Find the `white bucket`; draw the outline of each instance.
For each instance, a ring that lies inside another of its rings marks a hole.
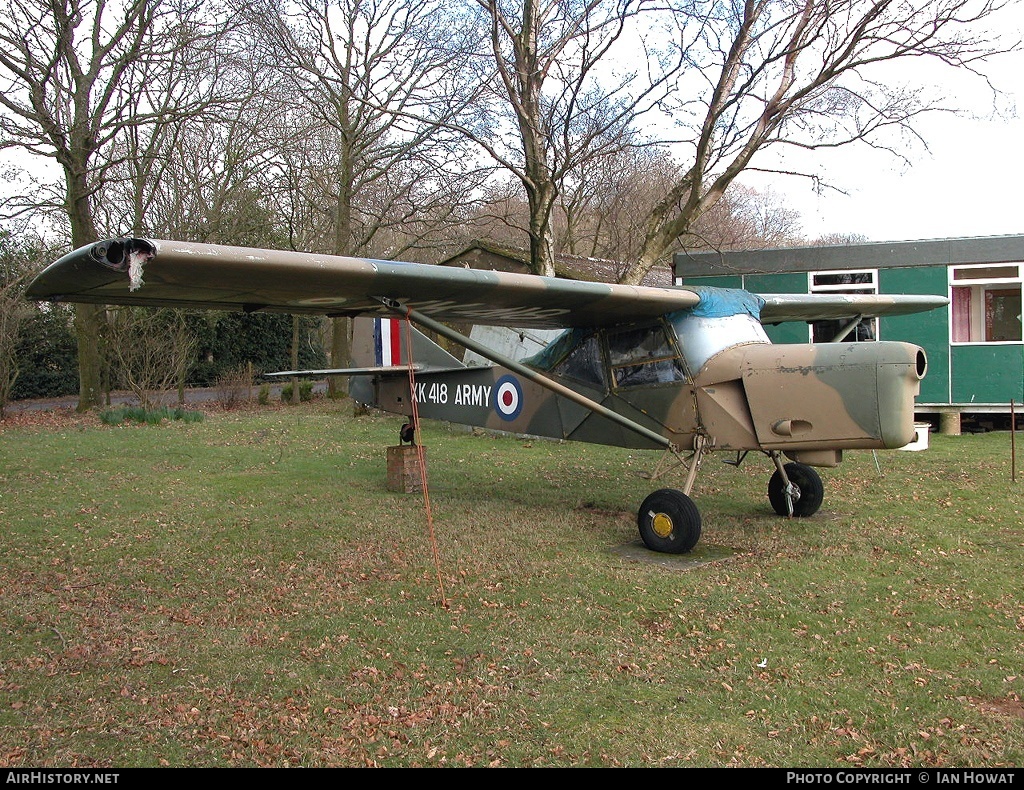
[[[911,451],[919,451],[928,449],[929,443],[929,432],[931,427],[930,423],[925,422],[923,423],[915,423],[915,439],[900,449]]]

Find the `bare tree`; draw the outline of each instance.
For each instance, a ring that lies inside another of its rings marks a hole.
[[[115,4],[101,0],[14,0],[0,9],[0,108],[0,146],[17,149],[55,161],[61,175],[59,206],[36,203],[37,211],[60,209],[67,218],[71,246],[77,247],[95,241],[99,236],[95,207],[97,194],[124,152],[115,145],[125,134],[140,127],[172,123],[208,105],[218,66],[217,33],[224,19],[204,0],[127,0]],[[104,312],[101,306],[79,305],[76,310],[80,376],[79,411],[99,404],[101,373],[101,330]]]
[[[554,251],[553,211],[567,177],[591,161],[614,154],[637,142],[635,122],[656,109],[670,90],[682,61],[668,59],[649,45],[637,20],[656,4],[648,0],[572,0],[505,2],[498,0],[476,0],[487,43],[477,66],[479,79],[489,92],[475,124],[465,123],[461,129],[522,183],[529,207],[529,239],[534,272],[552,276]]]
[[[238,30],[215,29],[207,33],[215,36],[221,59],[216,70],[192,89],[192,113],[162,123],[131,128],[112,145],[119,155],[112,187],[104,190],[99,208],[108,227],[131,228],[133,233],[164,238],[179,238],[205,242],[254,246],[281,246],[285,241],[283,218],[275,216],[273,171],[283,145],[281,116],[289,110],[279,75],[255,58],[251,42]],[[166,84],[148,85],[147,104],[166,106],[183,87],[174,80]],[[206,92],[206,105],[200,105],[197,94],[201,90]]]
[[[761,191],[734,182],[718,202],[709,208],[695,223],[687,237],[689,248],[700,247],[719,250],[761,249],[803,243],[799,213],[785,206],[781,197],[770,189]],[[673,249],[682,250],[682,244],[677,243]]]
[[[416,0],[266,0],[250,5],[248,15],[265,49],[264,60],[277,66],[293,100],[276,128],[281,144],[281,169],[288,171],[288,185],[297,192],[291,199],[321,215],[317,221],[306,217],[303,243],[340,255],[378,254],[390,257],[400,254],[413,242],[396,239],[417,237],[464,205],[479,178],[462,140],[442,125],[459,103],[458,70],[452,68],[449,46],[456,32],[445,18],[445,3]],[[450,43],[443,48],[437,44],[441,37]],[[396,228],[403,229],[399,236],[387,233]]]
[[[444,126],[463,98],[450,57],[459,30],[447,22],[444,2],[413,0],[265,0],[250,6],[249,17],[268,49],[267,60],[277,59],[293,95],[302,99],[285,117],[295,125],[281,156],[281,179],[287,186],[294,246],[342,255],[373,255],[387,258],[399,256],[456,215],[483,177],[466,153],[463,140]],[[335,319],[331,358],[344,361],[348,356],[349,321]],[[338,382],[332,382],[332,395],[340,389]]]
[[[566,251],[623,262],[618,276],[623,276],[643,248],[646,223],[651,213],[681,174],[679,165],[656,150],[640,149],[606,160],[598,171],[584,171],[585,177],[572,183],[559,207],[565,217]],[[801,242],[799,214],[785,205],[772,190],[760,191],[734,183],[722,198],[697,219],[686,238],[689,248],[738,249],[763,248]],[[670,250],[680,251],[684,248],[680,239]]]
[[[557,254],[589,257],[616,263],[614,277],[621,277],[642,248],[646,218],[680,176],[680,166],[660,149],[639,147],[591,161],[573,173],[561,191],[552,222]],[[723,198],[698,219],[687,238],[691,248],[736,249],[762,248],[803,242],[798,213],[786,206],[772,190],[760,191],[735,183]],[[515,249],[523,247],[521,241],[529,216],[529,207],[521,190],[512,182],[496,183],[483,195],[461,228],[459,241],[481,240]]]
[[[470,241],[483,240],[498,245],[522,249],[529,222],[529,208],[520,183],[516,180],[495,178],[480,194],[461,225],[453,229],[452,245],[460,248]]]
[[[4,417],[5,409],[19,372],[16,357],[16,352],[21,324],[31,313],[31,306],[25,302],[22,297],[27,277],[23,276],[0,283],[0,420]]]
[[[567,252],[624,262],[633,261],[641,247],[645,218],[678,176],[679,166],[663,149],[648,147],[627,147],[622,150],[588,162],[573,171],[565,181],[559,197],[558,214],[564,223],[560,246]]]
[[[846,246],[865,243],[869,241],[868,237],[863,234],[855,233],[829,233],[815,239],[814,244],[818,246]]]
[[[903,63],[926,59],[976,73],[982,62],[1000,50],[996,39],[982,27],[1003,5],[1002,0],[921,0],[899,3],[888,0],[825,0],[821,2],[782,3],[775,0],[754,0],[728,5],[699,0],[678,16],[689,73],[671,110],[676,123],[689,130],[687,164],[676,182],[650,214],[641,251],[622,281],[634,284],[669,251],[724,194],[740,173],[755,167],[754,156],[772,148],[794,147],[801,150],[834,148],[861,141],[903,155],[897,146],[914,137],[913,122],[925,112],[952,108],[946,95],[928,96],[920,86],[898,82],[895,71]]]

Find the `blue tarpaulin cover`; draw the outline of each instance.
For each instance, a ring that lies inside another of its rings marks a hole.
[[[759,320],[761,308],[765,305],[765,300],[759,296],[745,290],[707,286],[689,286],[692,290],[700,295],[700,302],[694,307],[684,311],[695,316],[711,318],[728,316],[746,313]]]

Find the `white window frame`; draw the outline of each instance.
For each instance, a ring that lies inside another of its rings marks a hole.
[[[978,334],[973,327],[979,327],[982,335],[986,332],[986,318],[984,294],[988,291],[1015,288],[1021,293],[1021,315],[1024,322],[1024,263],[1010,261],[999,263],[952,265],[948,267],[949,296],[950,300],[949,341],[951,346],[983,345],[988,346],[1011,345],[1021,345],[1024,341],[1024,324],[1021,328],[1021,339],[1007,340],[988,340],[984,336],[980,339],[956,340],[958,315],[958,302],[953,289],[966,288],[971,289],[970,322],[972,336]],[[957,273],[970,270],[1007,269],[1016,267],[1016,276],[965,278],[956,278]]]
[[[839,269],[837,270],[808,271],[808,293],[853,293],[878,294],[879,282],[879,269]],[[844,275],[853,275],[855,274],[865,274],[870,276],[870,282],[858,284],[854,283],[839,283],[819,284],[814,280],[818,277]],[[865,323],[870,323],[874,341],[880,339],[879,332],[880,326],[877,318],[865,319]],[[808,323],[808,336],[810,341],[814,343],[814,324]],[[816,342],[828,342],[820,340]]]

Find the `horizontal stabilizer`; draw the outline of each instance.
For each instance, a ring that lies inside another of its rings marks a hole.
[[[262,374],[267,377],[295,377],[299,376],[310,377],[333,375],[367,375],[397,373],[406,373],[411,369],[415,372],[422,370],[423,366],[413,365],[396,365],[391,366],[354,367],[348,368],[300,370],[271,372]]]
[[[461,370],[464,366],[442,367],[416,364],[418,365],[399,365],[359,367],[272,372],[263,374],[267,377],[315,377],[335,375],[383,375],[407,373],[411,370],[416,373],[435,373]]]

